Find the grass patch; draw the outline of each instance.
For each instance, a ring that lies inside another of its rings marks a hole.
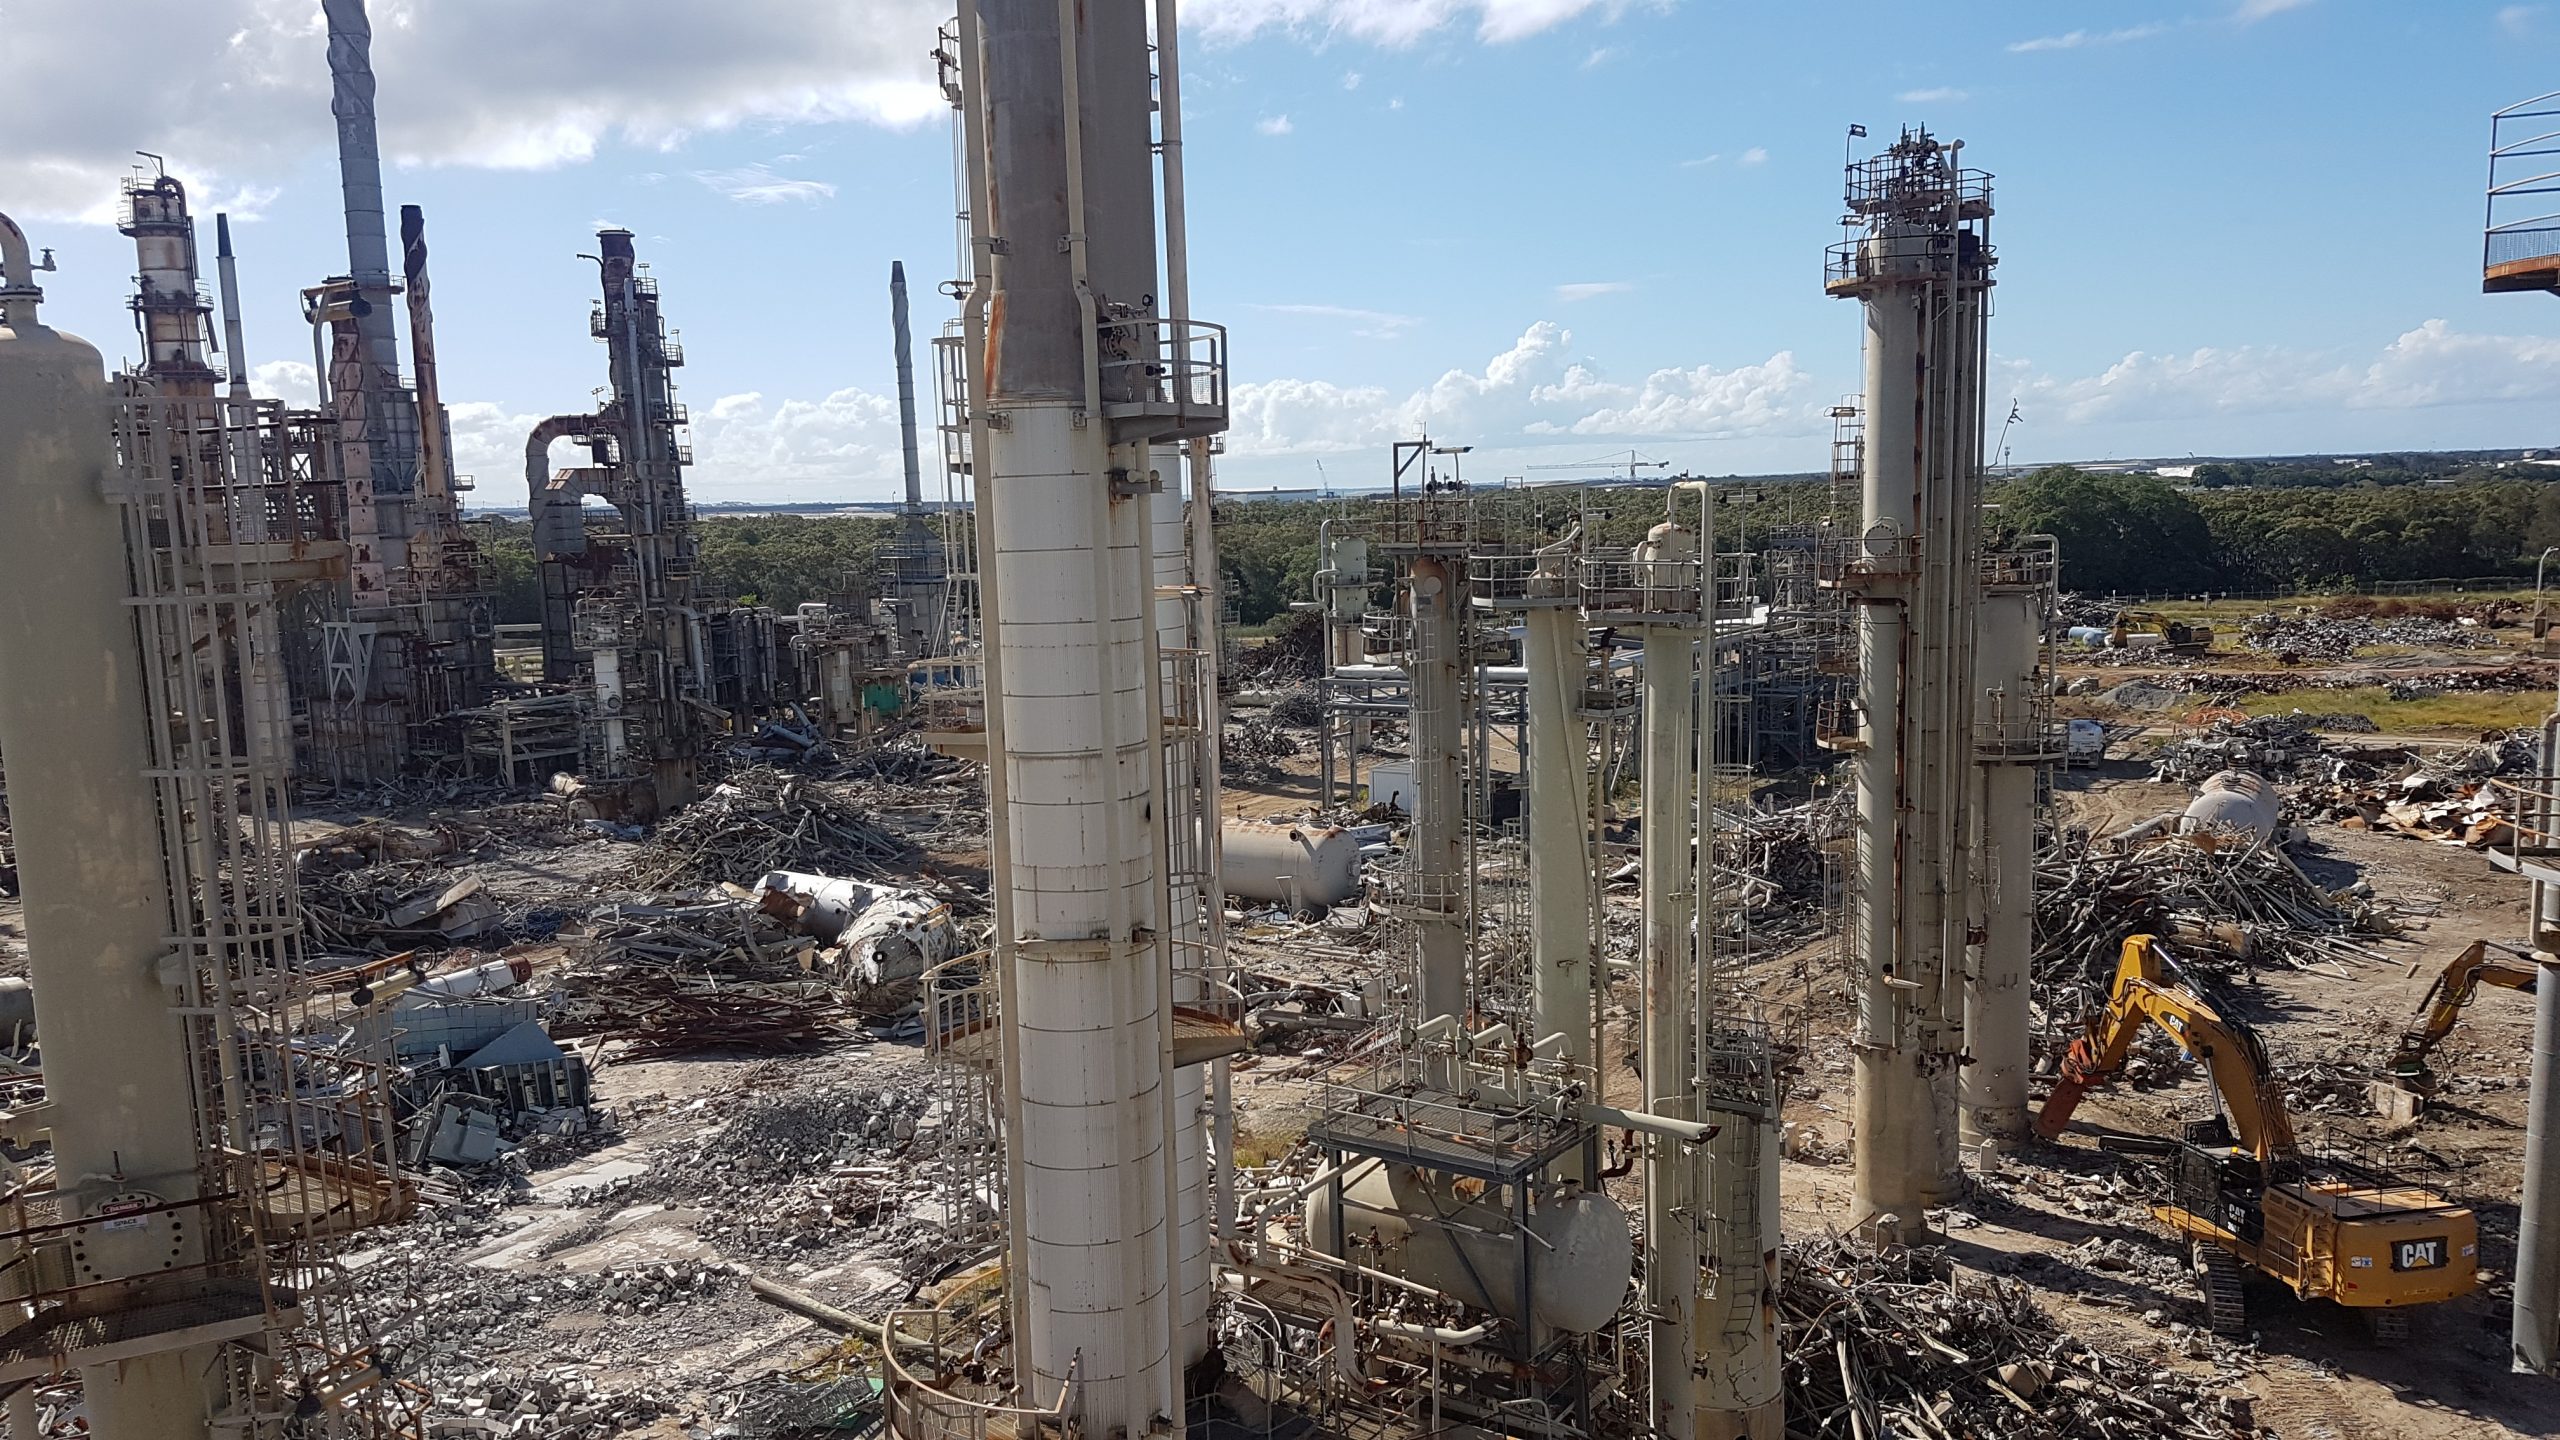
[[[2538,690],[2511,692],[2458,692],[2411,700],[2392,700],[2382,686],[2335,690],[2303,690],[2274,695],[2249,695],[2237,703],[2250,714],[2287,714],[2292,712],[2364,714],[2388,734],[2467,735],[2489,730],[2507,730],[2536,725],[2553,710],[2553,696]]]

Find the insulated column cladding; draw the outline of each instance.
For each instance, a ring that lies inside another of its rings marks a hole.
[[[986,615],[998,946],[1008,1067],[1008,1175],[1016,1259],[1013,1369],[1028,1404],[1064,1403],[1085,1434],[1137,1436],[1179,1428],[1183,1413],[1177,1330],[1171,975],[1163,825],[1166,780],[1152,609],[1150,445],[1218,428],[1224,418],[1195,411],[1184,320],[1160,316],[1152,77],[1146,8],[1135,0],[979,0],[960,9],[978,276],[969,299],[973,422],[982,437],[977,513]]]

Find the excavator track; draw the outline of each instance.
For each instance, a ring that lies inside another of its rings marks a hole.
[[[2223,1338],[2245,1339],[2249,1333],[2244,1286],[2244,1273],[2238,1258],[2219,1246],[2200,1242],[2196,1247],[2194,1259],[2212,1333]]]

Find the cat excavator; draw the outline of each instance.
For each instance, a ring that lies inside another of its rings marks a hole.
[[[2344,1158],[2306,1155],[2297,1144],[2278,1080],[2259,1036],[2180,972],[2154,936],[2136,935],[2124,941],[2108,1002],[2071,1046],[2037,1125],[2047,1140],[2063,1132],[2084,1092],[2119,1075],[2141,1030],[2155,1024],[2209,1070],[2224,1114],[2190,1126],[2179,1140],[2114,1139],[2104,1148],[2164,1156],[2170,1164],[2170,1193],[2152,1212],[2158,1222],[2189,1241],[2215,1334],[2246,1336],[2245,1278],[2250,1271],[2280,1280],[2301,1297],[2331,1300],[2365,1315],[2381,1339],[2406,1335],[2408,1309],[2460,1297],[2477,1287],[2477,1224],[2471,1210],[2430,1189]]]
[[[2477,939],[2456,956],[2436,978],[2421,1003],[2419,1024],[2404,1032],[2387,1068],[2394,1085],[2414,1095],[2433,1096],[2438,1081],[2428,1063],[2428,1055],[2447,1037],[2483,984],[2533,994],[2541,972],[2528,951],[2505,945],[2495,946],[2515,959],[2491,958],[2492,941]]]

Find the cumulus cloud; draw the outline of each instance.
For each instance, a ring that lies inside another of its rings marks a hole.
[[[380,81],[379,118],[385,154],[397,163],[538,169],[587,159],[609,140],[670,149],[691,135],[749,125],[850,120],[907,126],[943,112],[926,51],[944,7],[922,0],[876,0],[863,6],[809,6],[798,0],[733,0],[718,6],[634,0],[603,26],[580,0],[373,0],[374,64]],[[333,138],[322,15],[309,0],[193,0],[154,8],[149,25],[135,26],[126,6],[54,4],[9,8],[12,84],[0,87],[0,189],[21,217],[105,219],[136,146],[162,153],[205,194],[282,176]]]
[[[2376,357],[2360,362],[2322,353],[2264,346],[2206,347],[2177,354],[2130,353],[2097,375],[2072,378],[2030,374],[2023,366],[2010,366],[2022,402],[2072,425],[2175,421],[2208,416],[2344,411],[2385,411],[2560,398],[2560,339],[2464,333],[2435,318],[2394,338]]]
[[[257,363],[249,368],[253,394],[281,399],[290,407],[307,408],[317,404],[316,371],[308,361],[286,360]]]
[[[1214,37],[1239,38],[1270,29],[1321,37],[1340,36],[1387,46],[1412,45],[1432,33],[1455,26],[1470,26],[1479,39],[1493,43],[1521,40],[1594,12],[1612,19],[1629,7],[1630,0],[1201,0],[1191,8],[1195,26]],[[1666,7],[1672,0],[1656,0],[1657,7]]]
[[[715,193],[742,204],[769,205],[788,202],[813,203],[834,197],[837,187],[831,183],[811,179],[786,177],[778,174],[765,164],[757,163],[734,169],[693,172],[693,178]]]
[[[692,475],[697,489],[744,498],[779,495],[793,497],[874,495],[902,479],[904,463],[896,398],[848,386],[816,400],[786,399],[775,401],[755,392],[721,397],[708,407],[696,407],[691,431],[696,463]]]
[[[1548,320],[1530,325],[1512,346],[1477,369],[1451,369],[1427,385],[1400,395],[1380,386],[1346,386],[1320,379],[1285,379],[1241,385],[1234,391],[1229,451],[1241,458],[1323,454],[1370,449],[1427,431],[1458,437],[1490,449],[1576,437],[1718,438],[1755,433],[1815,433],[1819,416],[1803,398],[1813,384],[1787,352],[1730,371],[1709,365],[1657,370],[1635,383],[1612,380],[1589,365],[1568,361],[1571,333]]]

